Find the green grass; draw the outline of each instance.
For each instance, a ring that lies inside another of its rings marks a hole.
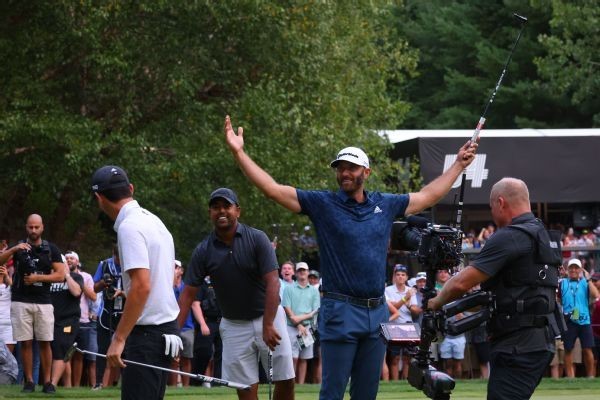
[[[535,400],[567,400],[598,400],[600,392],[600,378],[592,379],[581,378],[572,380],[563,379],[559,380],[544,379],[531,398]],[[21,394],[21,386],[11,385],[13,386],[0,386],[0,399],[51,398],[94,399],[120,399],[120,388],[109,388],[98,391],[92,391],[88,388],[76,388],[66,389],[59,386],[56,395],[50,396],[40,392],[41,386],[36,387],[36,392],[32,394]],[[210,388],[194,387],[192,388],[168,388],[165,398],[176,400],[203,400],[207,399],[230,400],[237,399],[235,390],[226,388]],[[381,382],[378,394],[378,399],[426,400],[424,394],[411,387],[405,381],[400,382]],[[458,380],[452,395],[452,399],[486,399],[486,382],[478,380]],[[296,385],[296,400],[313,400],[318,398],[319,385]],[[259,398],[268,399],[268,388],[265,384],[260,386],[259,393]]]

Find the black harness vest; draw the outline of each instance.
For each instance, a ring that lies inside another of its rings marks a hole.
[[[527,234],[532,242],[532,251],[520,257],[502,271],[498,277],[482,284],[483,290],[492,290],[495,296],[495,311],[490,322],[490,332],[493,338],[497,338],[526,327],[542,327],[548,325],[552,327],[555,335],[560,334],[555,316],[557,307],[556,298],[556,290],[558,286],[558,268],[562,262],[560,243],[560,232],[546,230],[542,222],[537,219],[522,224],[506,226],[509,229],[518,230]]]

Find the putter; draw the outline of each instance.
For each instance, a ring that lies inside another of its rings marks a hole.
[[[221,386],[224,386],[240,390],[249,390],[251,386],[243,384],[198,374],[194,374],[176,370],[138,362],[123,359],[122,361],[126,364],[135,365],[177,374],[182,375],[205,382]],[[76,341],[66,353],[64,360],[66,363],[70,360],[75,352],[78,352],[84,354],[89,354],[104,358],[107,358],[106,355],[81,349],[77,347]]]
[[[272,400],[272,389],[273,373],[272,356],[272,352],[269,348],[268,353],[268,373],[267,371],[268,377],[268,392],[269,400]]]
[[[486,121],[486,115],[501,85],[515,50],[520,40],[523,31],[528,20],[528,18],[515,13],[512,15],[521,23],[521,27],[504,66],[500,76],[495,86],[475,129],[470,142],[473,143],[477,141],[480,133]],[[456,218],[456,227],[462,230],[462,211],[464,199],[464,189],[466,181],[466,171],[463,171],[461,180],[460,193]]]
[[[528,20],[526,17],[514,13],[513,16],[519,20],[521,24],[521,28],[509,54],[498,81],[482,114],[474,132],[471,140],[472,142],[476,141],[479,136],[480,131],[485,123],[486,119],[485,117],[490,106],[493,102],[497,92],[501,85],[503,79],[507,71],[508,66],[510,62],[521,37],[523,31]]]

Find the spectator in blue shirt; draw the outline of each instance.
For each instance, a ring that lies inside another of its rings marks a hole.
[[[94,283],[94,291],[98,294],[99,302],[96,315],[98,350],[99,354],[106,354],[114,331],[120,319],[125,303],[125,295],[121,278],[122,274],[118,246],[114,243],[111,257],[100,262],[93,277]],[[118,381],[120,373],[120,368],[107,367],[106,358],[98,357],[96,361],[96,384],[92,390],[100,390],[104,387],[110,386],[110,384]]]
[[[594,346],[594,342],[590,314],[589,303],[598,297],[598,291],[595,286],[588,283],[590,279],[588,271],[583,270],[581,260],[574,258],[568,261],[568,279],[563,279],[560,283],[561,298],[563,307],[563,311],[567,317],[567,331],[564,336],[565,358],[565,370],[567,377],[572,378],[574,377],[573,357],[572,353],[576,339],[579,338],[581,345],[586,373],[588,377],[594,377],[594,359],[592,350]]]
[[[227,145],[247,178],[267,196],[292,212],[306,214],[316,229],[321,265],[323,298],[321,303],[319,323],[323,368],[323,377],[320,399],[342,399],[349,378],[351,378],[350,394],[352,398],[364,400],[376,399],[385,350],[385,346],[379,335],[379,325],[388,320],[388,308],[384,297],[386,256],[393,220],[408,214],[414,214],[434,205],[445,196],[461,173],[474,160],[477,144],[468,142],[459,150],[456,160],[447,171],[416,193],[402,195],[365,191],[365,183],[371,172],[368,156],[361,149],[350,147],[341,150],[330,165],[335,171],[339,188],[337,192],[302,190],[278,183],[244,152],[243,128],[238,128],[237,135],[233,129],[228,115],[224,127]]]

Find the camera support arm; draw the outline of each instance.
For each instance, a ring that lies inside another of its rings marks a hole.
[[[422,305],[423,309],[423,318],[421,328],[421,337],[418,350],[411,362],[409,369],[408,380],[411,385],[416,388],[423,391],[425,395],[434,400],[449,400],[451,392],[455,386],[455,381],[448,375],[435,369],[430,363],[430,347],[438,333],[442,331],[443,315],[442,311],[435,311],[427,308],[427,304],[429,300],[436,296],[435,283],[436,271],[434,268],[428,267],[426,271],[427,274],[426,285],[421,291],[423,295]]]

